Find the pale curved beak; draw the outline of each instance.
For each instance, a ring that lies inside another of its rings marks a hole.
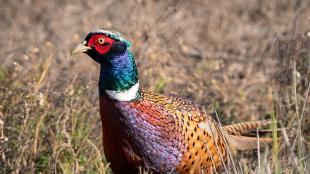
[[[71,52],[71,55],[82,53],[84,53],[91,49],[91,47],[86,46],[86,41],[83,42],[75,47]]]

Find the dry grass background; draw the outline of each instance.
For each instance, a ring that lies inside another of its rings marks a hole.
[[[101,145],[101,128],[98,110],[98,97],[97,90],[98,66],[86,56],[70,57],[69,50],[81,41],[86,33],[100,27],[111,28],[120,32],[132,42],[143,88],[164,93],[172,93],[187,97],[205,106],[211,112],[216,109],[223,124],[242,121],[272,118],[279,122],[273,126],[274,145],[257,152],[250,152],[239,155],[236,165],[244,173],[309,173],[310,129],[309,83],[310,79],[310,2],[306,0],[239,0],[223,1],[201,0],[185,1],[169,0],[165,1],[153,0],[146,1],[142,0],[125,1],[113,0],[76,1],[62,0],[49,1],[39,0],[0,0],[0,13],[0,169],[0,173],[111,173],[105,161]]]

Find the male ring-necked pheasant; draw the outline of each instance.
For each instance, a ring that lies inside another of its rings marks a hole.
[[[231,151],[237,150],[256,149],[258,139],[255,137],[247,137],[241,135],[246,131],[269,124],[268,121],[249,122],[225,126],[221,127],[217,121],[205,113],[203,107],[196,104],[189,100],[174,96],[168,95],[157,94],[142,90],[139,86],[139,79],[134,57],[130,49],[131,44],[118,34],[105,30],[100,29],[87,35],[84,41],[73,50],[71,54],[86,53],[94,60],[99,63],[101,68],[100,73],[99,85],[100,101],[100,110],[102,123],[104,152],[107,159],[111,164],[112,171],[117,174],[132,173],[137,173],[137,167],[141,166],[149,169],[156,173],[167,173],[171,172],[180,173],[212,173],[219,169],[226,162]],[[262,138],[258,141],[263,144],[271,141],[266,138]]]

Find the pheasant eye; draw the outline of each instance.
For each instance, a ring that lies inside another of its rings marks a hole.
[[[104,38],[99,38],[98,41],[99,44],[104,44],[104,40],[105,42]]]

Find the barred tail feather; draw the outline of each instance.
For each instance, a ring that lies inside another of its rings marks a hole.
[[[261,120],[259,121],[245,122],[224,126],[223,129],[226,133],[230,135],[234,135],[238,136],[242,135],[242,134],[254,129],[263,127],[271,124],[271,121],[269,120]]]

